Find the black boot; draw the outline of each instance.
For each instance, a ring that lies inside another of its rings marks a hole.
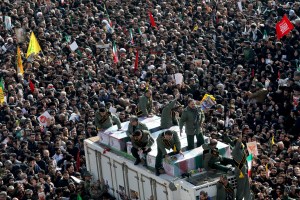
[[[159,169],[156,169],[156,176],[159,176],[160,174]]]
[[[134,164],[134,165],[138,165],[141,161],[141,159],[136,159],[135,163]]]

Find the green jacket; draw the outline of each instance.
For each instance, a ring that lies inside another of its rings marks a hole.
[[[223,184],[224,183],[219,182],[217,184],[217,193],[216,200],[233,200],[234,198],[234,191],[233,187],[228,183],[225,187]]]
[[[147,130],[148,132],[148,127],[146,126],[147,125],[141,122],[138,122],[137,127],[136,125],[135,130],[131,123],[129,123],[128,128],[126,132],[126,133],[128,137],[134,133],[135,131],[140,130]]]
[[[152,112],[152,107],[153,107],[152,103],[152,99],[145,96],[141,96],[139,99],[138,106],[138,111],[137,115],[138,117],[145,116],[147,117],[148,114]]]
[[[134,140],[134,138],[131,139],[132,145],[132,146],[136,148],[136,149],[146,147],[150,148],[153,145],[154,141],[154,140],[149,131],[145,130],[143,130],[142,133],[142,138],[139,140],[138,141]]]
[[[221,158],[219,155],[219,153],[218,148],[212,148],[212,146],[208,144],[204,144],[202,145],[203,151],[203,159],[204,157],[203,165],[205,169],[209,169],[209,164],[211,164],[215,163],[220,162]]]
[[[172,113],[172,109],[174,108],[176,104],[176,100],[174,100],[172,101],[163,108],[161,116],[161,128],[163,129],[167,129],[175,125],[179,125],[178,124],[178,119],[175,118]],[[177,120],[177,124],[175,122],[174,124],[174,120],[176,122]]]
[[[185,124],[185,131],[187,135],[191,135],[200,134],[202,130],[201,129],[201,125],[205,120],[205,115],[201,108],[197,108],[197,110],[192,110],[192,109],[188,107],[186,108],[185,108],[182,114],[179,123],[179,127],[181,131],[183,127]]]
[[[119,119],[116,115],[112,114],[109,111],[106,116],[102,117],[99,112],[98,110],[95,114],[95,126],[99,129],[107,129],[113,126],[113,124],[117,124],[119,130],[120,128],[121,130],[121,123]]]
[[[160,149],[162,152],[163,156],[167,154],[167,153],[166,149],[171,150],[169,149],[174,149],[174,145],[176,148],[177,152],[181,150],[181,144],[178,135],[179,134],[175,131],[171,131],[173,132],[173,136],[170,141],[168,141],[164,139],[164,132],[160,134],[156,140],[158,149]]]

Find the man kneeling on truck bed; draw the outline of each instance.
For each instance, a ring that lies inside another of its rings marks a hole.
[[[157,141],[157,153],[155,165],[156,173],[157,176],[164,173],[164,169],[162,165],[162,162],[163,158],[169,159],[169,156],[174,155],[179,153],[182,154],[181,148],[181,144],[179,139],[178,134],[176,131],[167,130],[159,135],[156,141]],[[167,153],[166,149],[170,150],[171,148],[174,151],[168,154]]]
[[[228,164],[232,164],[230,165],[234,166],[234,160],[230,158],[223,157],[219,155],[219,151],[217,147],[217,145],[218,141],[215,139],[211,139],[209,144],[203,144],[202,147],[204,151],[203,150],[204,162],[204,168],[209,171],[209,170],[213,169],[220,170],[226,172],[233,172],[234,168],[232,167],[227,167]]]
[[[151,150],[151,146],[153,145],[154,141],[153,137],[151,136],[149,131],[145,130],[138,130],[134,132],[131,138],[132,146],[131,150],[132,154],[136,159],[134,165],[138,165],[141,161],[141,158],[140,156],[141,154],[144,161],[144,165],[146,168],[147,164],[147,161],[146,156]]]

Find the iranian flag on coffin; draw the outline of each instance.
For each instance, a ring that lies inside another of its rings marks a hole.
[[[109,145],[110,139],[109,135],[113,133],[111,132],[107,132],[99,131],[98,134],[99,138],[99,142],[106,145]]]
[[[118,131],[116,132],[112,133],[114,134],[109,135],[110,139],[109,137],[109,143],[110,147],[114,148],[118,150],[125,151],[126,149],[126,142],[128,142],[129,138],[127,136],[126,131]]]
[[[199,156],[199,149],[197,148],[190,151],[187,151],[183,153],[185,155],[178,154],[174,156],[171,156],[174,158],[175,156],[176,160],[172,161],[172,158],[171,161],[164,160],[163,165],[164,168],[167,174],[171,176],[179,176],[184,173],[188,172],[195,169],[196,163],[195,165],[197,156]]]

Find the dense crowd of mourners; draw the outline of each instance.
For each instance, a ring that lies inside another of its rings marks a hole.
[[[296,1],[277,0],[241,1],[242,11],[235,0],[206,0],[202,1],[166,0],[149,1],[145,0],[109,0],[105,1],[87,0],[2,0],[0,4],[0,75],[4,81],[5,102],[0,106],[0,200],[55,199],[111,199],[102,180],[93,180],[91,174],[86,170],[83,140],[98,134],[94,121],[96,111],[102,107],[107,109],[114,107],[121,122],[128,121],[132,114],[136,114],[139,97],[147,90],[152,89],[153,114],[160,115],[164,105],[175,98],[181,105],[186,106],[189,99],[201,100],[205,94],[212,94],[216,99],[217,104],[205,113],[204,135],[218,140],[225,133],[233,138],[242,132],[244,144],[251,141],[257,141],[259,155],[254,157],[250,183],[255,199],[300,199],[300,163],[300,107],[299,103],[300,91],[300,47],[299,43],[300,19],[300,3]],[[293,24],[295,29],[279,40],[276,36],[276,24],[285,14]],[[43,51],[33,57],[25,58],[31,33],[33,31]],[[22,53],[24,73],[19,73],[17,67],[17,45]],[[52,116],[45,127],[39,124],[38,117],[46,111]],[[25,41],[19,41],[16,36],[16,31],[21,27],[26,33]],[[184,81],[177,85],[174,77],[175,72],[183,74]],[[6,15],[11,17],[12,28],[7,30],[4,20]],[[75,40],[79,48],[73,52],[69,46]],[[149,11],[154,18],[155,26],[149,18]]]

